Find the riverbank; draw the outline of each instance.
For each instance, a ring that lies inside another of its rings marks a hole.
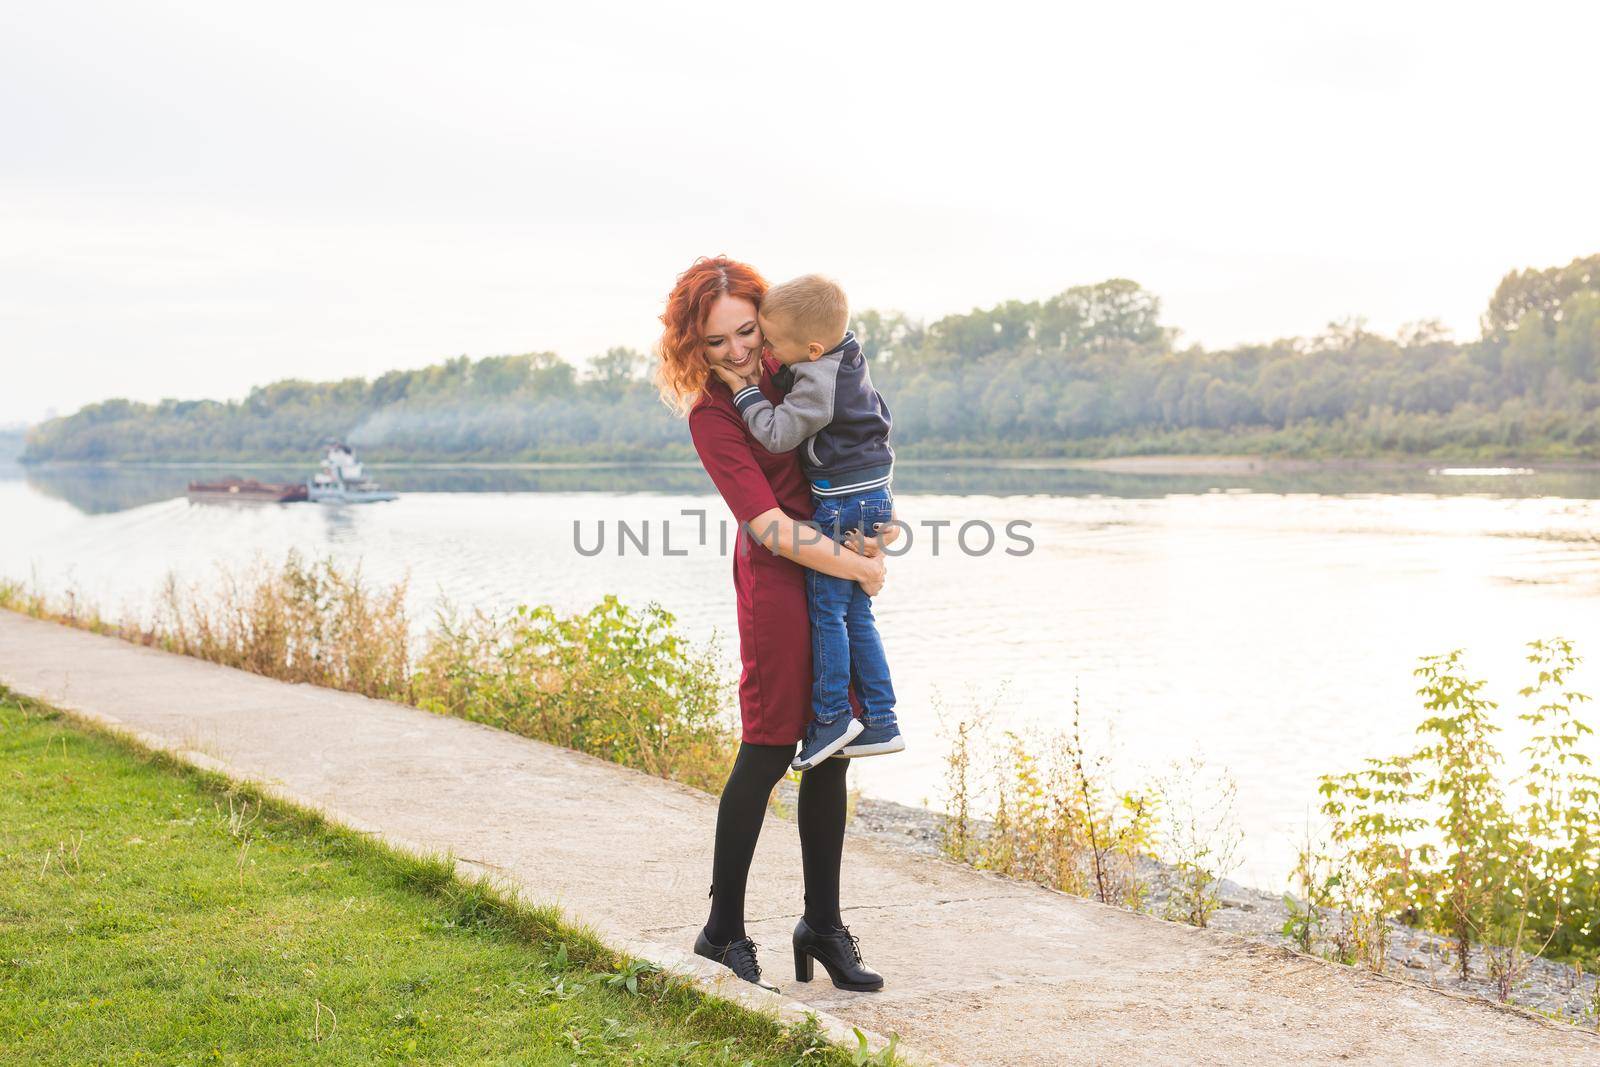
[[[1483,947],[1473,949],[1470,979],[1462,981],[1451,940],[1392,920],[1384,974],[1455,994],[1501,1003]],[[1533,959],[1508,998],[1510,1003],[1590,1029],[1600,1028],[1600,977],[1573,966],[1545,959]],[[1216,890],[1218,907],[1209,920],[1209,928],[1278,948],[1296,949],[1295,941],[1284,930],[1292,915],[1285,895],[1223,879]],[[872,798],[855,798],[851,830],[913,855],[940,859],[944,815],[935,811]],[[1178,875],[1174,867],[1148,855],[1141,860],[1139,876],[1148,890],[1143,910],[1160,915]],[[782,810],[794,811],[794,784],[781,782]]]
[[[1239,455],[1131,455],[1111,458],[1073,461],[1069,465],[1073,468],[1111,473],[1165,475],[1216,474],[1277,474],[1301,472],[1460,471],[1517,473],[1541,471],[1600,471],[1600,460],[1542,459],[1526,457],[1462,458],[1420,457],[1364,458],[1360,457],[1324,459]]]
[[[924,458],[901,456],[897,463],[896,488],[899,495],[982,496],[1159,497],[1229,491],[1282,495],[1471,495],[1590,498],[1600,496],[1600,463],[1503,457],[1493,460],[1269,459],[1255,456],[1221,455],[1145,455],[1110,458]],[[657,458],[635,462],[369,462],[368,469],[385,487],[406,497],[418,493],[601,493],[707,495],[715,490],[696,461]],[[19,479],[46,496],[63,499],[80,510],[94,513],[121,510],[184,496],[187,483],[228,475],[277,482],[304,482],[311,468],[308,463],[210,461],[203,463],[145,463],[0,465],[0,480]]]
[[[1205,930],[1168,923],[894,848],[863,833],[847,838],[843,890],[850,924],[870,962],[891,980],[884,993],[867,996],[780,980],[795,1011],[810,1007],[877,1033],[898,1032],[913,1051],[964,1065],[1226,1061],[1237,1066],[1317,1061],[1426,1064],[1462,1059],[1535,1064],[1600,1056],[1600,1039],[1574,1028]],[[622,951],[668,966],[694,966],[685,949],[701,923],[717,799],[680,785],[479,724],[344,692],[282,682],[7,612],[0,612],[0,684],[71,712],[139,735],[167,750],[296,797],[385,840],[453,852],[473,869],[492,874],[528,901],[560,905]],[[752,933],[777,977],[801,893],[799,847],[791,826],[774,819],[761,836],[747,905]]]

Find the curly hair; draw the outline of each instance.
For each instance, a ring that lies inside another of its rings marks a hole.
[[[686,415],[704,391],[710,372],[703,351],[705,321],[714,303],[723,294],[745,298],[759,307],[769,283],[752,267],[724,256],[699,258],[677,278],[662,314],[663,332],[655,348],[658,359],[655,381],[663,401],[680,415]]]

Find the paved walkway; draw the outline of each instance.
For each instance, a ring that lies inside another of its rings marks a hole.
[[[789,1011],[802,1004],[876,1034],[899,1033],[906,1050],[923,1059],[962,1065],[1208,1063],[1279,1065],[1304,1062],[1600,1064],[1600,1038],[1566,1026],[1208,932],[1154,920],[862,840],[847,840],[843,879],[846,919],[888,987],[877,995],[838,992],[822,976],[808,986],[793,981],[787,939],[801,903],[800,858],[794,825],[769,816],[751,873],[750,930],[785,997],[768,997],[733,979],[717,988]],[[251,778],[401,845],[444,851],[503,877],[527,899],[556,903],[618,947],[672,966],[690,965],[688,948],[705,914],[716,801],[709,796],[595,759],[476,724],[336,691],[285,683],[0,611],[0,684],[244,778]]]

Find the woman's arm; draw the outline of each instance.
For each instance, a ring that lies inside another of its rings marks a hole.
[[[766,476],[754,458],[744,422],[731,407],[701,405],[689,414],[689,430],[702,464],[733,513],[767,550],[818,572],[857,581],[870,596],[882,589],[885,575],[883,560],[866,556],[824,538],[816,528],[790,519],[780,508]]]
[[[866,556],[826,538],[819,530],[790,518],[776,506],[757,516],[747,524],[749,531],[757,542],[775,554],[809,568],[832,576],[856,581],[869,596],[875,596],[883,587],[886,577],[886,568],[883,558]]]

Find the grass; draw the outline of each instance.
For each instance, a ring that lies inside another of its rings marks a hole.
[[[483,882],[460,878],[450,857],[404,854],[290,804],[0,690],[0,1061],[35,1063],[352,1063],[397,1062],[556,1064],[838,1064],[882,1062],[828,1043],[812,1019],[798,1026],[706,994],[652,965],[619,956],[551,910],[525,907]]]

